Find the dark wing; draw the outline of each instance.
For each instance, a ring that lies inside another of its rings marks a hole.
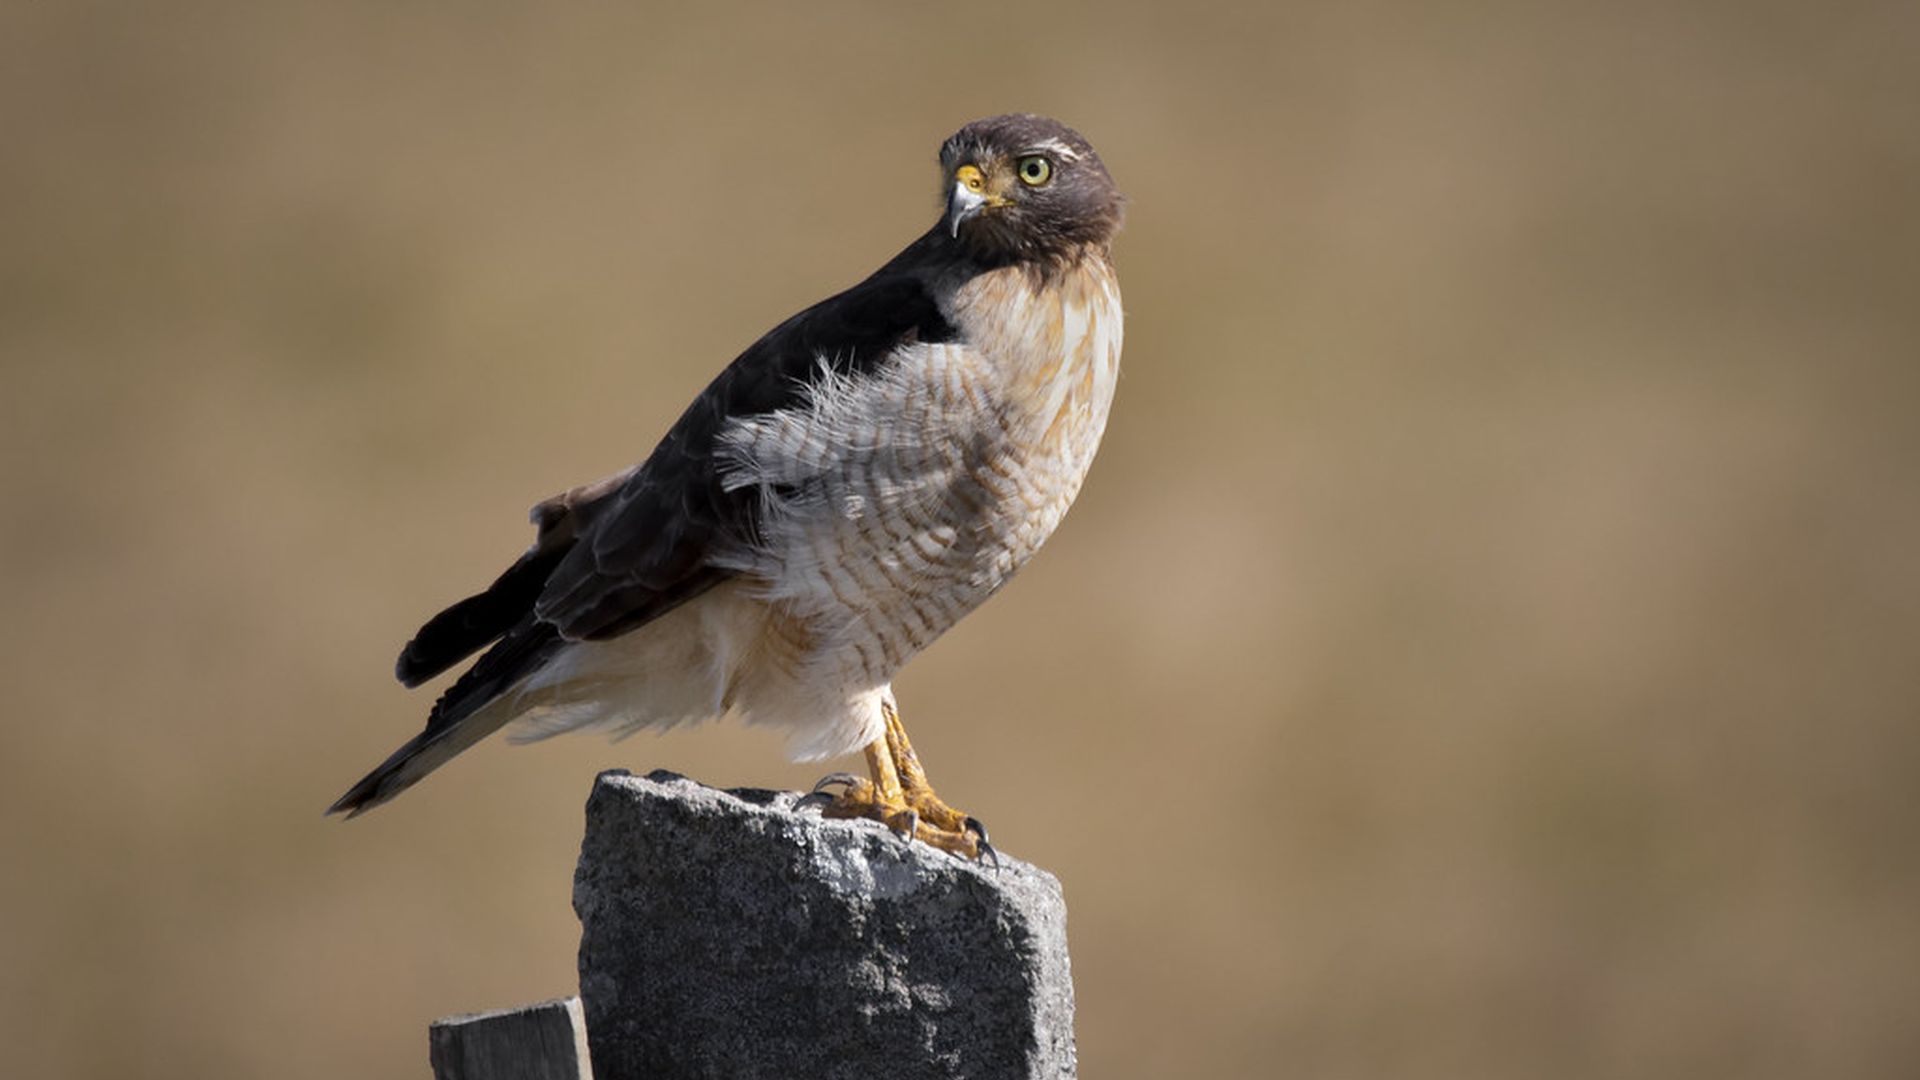
[[[941,342],[954,335],[921,275],[902,265],[920,244],[868,280],[787,320],[742,354],[686,410],[644,465],[625,481],[550,574],[533,610],[570,640],[597,640],[616,636],[642,624],[728,576],[710,561],[720,545],[736,546],[755,538],[760,495],[756,489],[725,490],[716,456],[719,435],[730,420],[794,405],[823,366],[848,375],[873,369],[905,341]]]
[[[622,475],[569,492],[536,506],[537,542],[484,592],[463,600],[430,619],[402,651],[395,673],[409,687],[424,682],[488,644],[492,647],[436,702],[424,731],[337,801],[330,812],[362,812],[392,797],[489,731],[463,722],[549,660],[567,641],[609,639],[651,621],[726,579],[731,573],[713,563],[718,551],[753,540],[761,495],[753,489],[725,490],[715,457],[719,435],[729,420],[796,404],[823,365],[846,375],[873,369],[905,341],[950,341],[954,334],[932,295],[929,269],[949,260],[944,235],[935,229],[861,284],[793,316],[748,348],[695,399],[645,461]]]

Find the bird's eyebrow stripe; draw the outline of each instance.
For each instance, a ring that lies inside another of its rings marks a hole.
[[[1048,139],[1030,147],[1025,153],[1029,154],[1039,152],[1050,152],[1067,161],[1078,161],[1081,155],[1074,149],[1058,139]]]

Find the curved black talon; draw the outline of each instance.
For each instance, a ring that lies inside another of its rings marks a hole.
[[[997,851],[989,841],[986,828],[976,817],[968,816],[962,823],[963,830],[977,835],[981,860],[990,860],[995,869],[999,869],[1001,864]]]
[[[836,772],[823,777],[817,782],[809,793],[796,800],[794,807],[795,811],[803,811],[816,808],[824,809],[838,802],[839,796],[826,790],[836,785],[845,786],[849,791],[864,782],[860,777],[844,772]]]
[[[821,794],[825,788],[837,784],[852,787],[860,783],[862,778],[846,772],[836,772],[823,777],[814,785],[810,794]]]
[[[836,800],[836,796],[827,792],[816,790],[802,796],[794,802],[794,812],[802,812],[817,808],[822,809],[833,804]]]

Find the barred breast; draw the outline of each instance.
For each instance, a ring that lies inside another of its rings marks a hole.
[[[823,368],[803,404],[735,421],[721,439],[726,485],[759,485],[767,495],[759,544],[732,557],[769,609],[769,637],[761,652],[796,683],[853,694],[883,691],[898,668],[1003,585],[1052,533],[1077,494],[1099,444],[1114,393],[1122,342],[1122,312],[1117,280],[1103,255],[1092,253],[1078,263],[1038,279],[1032,269],[1013,267],[976,276],[947,299],[942,312],[959,332],[956,343],[906,345],[871,373],[849,377]]]

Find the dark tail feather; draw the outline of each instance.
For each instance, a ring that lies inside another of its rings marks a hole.
[[[563,545],[544,551],[530,552],[501,575],[486,591],[458,602],[430,619],[404,648],[396,664],[396,678],[407,687],[415,687],[452,667],[510,630],[530,612],[550,573],[567,550]]]
[[[456,754],[462,747],[447,748],[447,739],[423,734],[409,741],[371,772],[360,780],[326,810],[327,815],[344,813],[350,819],[390,800]],[[437,744],[443,749],[432,758],[425,757]]]
[[[565,643],[555,628],[526,616],[437,700],[424,730],[350,788],[325,813],[355,817],[390,800],[512,719],[511,710],[498,710],[482,716],[481,711],[552,657]]]

